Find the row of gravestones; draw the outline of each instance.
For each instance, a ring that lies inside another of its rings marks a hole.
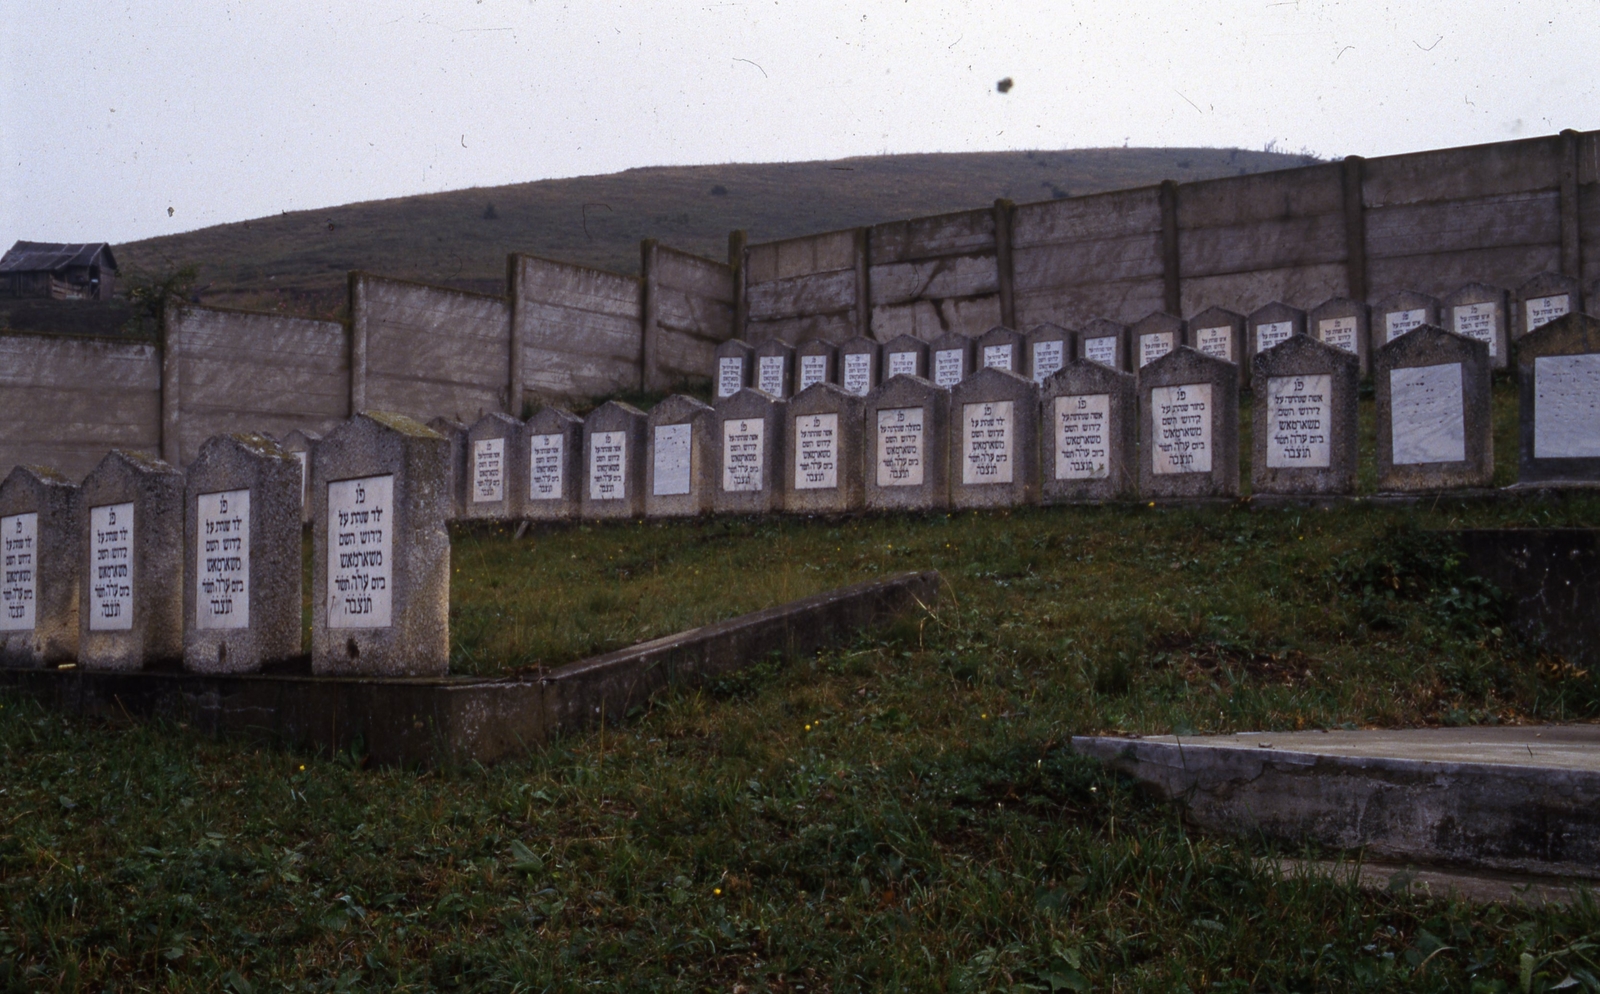
[[[818,382],[834,383],[863,398],[880,381],[901,373],[920,376],[950,388],[980,368],[996,367],[1028,376],[1040,385],[1074,356],[1124,371],[1137,371],[1181,345],[1240,365],[1241,386],[1249,386],[1252,358],[1291,336],[1307,335],[1356,357],[1360,376],[1368,376],[1371,352],[1423,324],[1441,326],[1486,344],[1493,369],[1507,367],[1511,344],[1547,322],[1580,308],[1578,281],[1555,273],[1540,273],[1512,293],[1481,283],[1468,283],[1442,300],[1411,291],[1400,291],[1370,304],[1335,296],[1307,312],[1274,301],[1245,316],[1216,306],[1186,320],[1158,311],[1129,326],[1098,318],[1077,331],[1043,323],[1025,334],[1000,325],[975,338],[953,331],[929,342],[905,334],[882,344],[860,337],[838,346],[815,339],[794,347],[775,339],[755,348],[734,339],[717,348],[714,378],[719,399],[753,386],[783,400]]]

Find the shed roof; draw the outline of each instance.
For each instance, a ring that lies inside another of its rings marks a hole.
[[[21,272],[54,272],[70,267],[83,267],[98,264],[115,272],[118,268],[108,243],[83,243],[79,244],[37,243],[19,240],[0,259],[0,273]]]

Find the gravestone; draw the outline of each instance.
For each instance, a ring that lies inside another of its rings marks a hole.
[[[645,513],[647,517],[680,517],[700,515],[711,511],[716,465],[715,439],[716,423],[712,407],[692,397],[675,394],[656,404],[649,413],[647,420],[646,448]]]
[[[867,338],[857,337],[842,344],[838,349],[839,385],[852,395],[864,397],[876,386],[880,378],[881,349],[878,343]]]
[[[799,345],[795,351],[796,372],[795,391],[798,394],[817,382],[836,383],[838,379],[837,370],[837,348],[831,343],[817,338]]]
[[[1258,494],[1346,494],[1355,492],[1357,465],[1357,416],[1360,369],[1358,358],[1343,349],[1308,336],[1295,336],[1253,358],[1254,399],[1252,417],[1252,492]]]
[[[295,429],[285,435],[280,446],[296,460],[301,472],[302,516],[302,523],[307,524],[311,521],[310,506],[310,486],[311,470],[310,461],[315,445],[322,437],[321,433]]]
[[[1186,344],[1203,354],[1241,365],[1241,383],[1248,383],[1248,370],[1242,367],[1242,358],[1245,354],[1244,342],[1246,319],[1242,314],[1220,307],[1210,307],[1189,319],[1187,325]]]
[[[620,401],[609,401],[589,414],[584,424],[582,465],[584,482],[581,492],[580,512],[583,519],[608,520],[637,518],[645,514],[645,459],[647,427],[647,416],[635,407]]]
[[[470,476],[467,437],[469,427],[462,422],[440,415],[427,422],[427,427],[446,438],[449,443],[447,451],[448,469],[448,495],[450,503],[449,514],[451,520],[458,520],[464,516],[467,500],[468,481]]]
[[[833,514],[857,511],[864,507],[863,438],[864,399],[848,394],[834,384],[816,384],[796,396],[787,406],[788,432],[785,480],[784,509],[790,513]]]
[[[971,374],[974,368],[974,344],[971,337],[952,330],[932,340],[929,347],[930,352],[931,380],[937,386],[951,388]]]
[[[299,466],[293,455],[260,434],[216,435],[202,443],[195,460],[187,466],[184,517],[186,548],[183,572],[184,610],[183,658],[186,671],[206,673],[258,672],[263,665],[299,657],[302,652],[302,580]]]
[[[0,587],[0,667],[43,667],[76,661],[79,636],[79,582],[81,563],[79,545],[83,532],[80,488],[55,470],[45,467],[18,465],[0,485],[0,562],[3,566],[3,583]]]
[[[1250,313],[1246,318],[1245,359],[1241,364],[1241,375],[1245,383],[1251,383],[1249,373],[1254,355],[1273,347],[1292,336],[1306,334],[1306,312],[1275,301]]]
[[[1568,313],[1581,312],[1579,281],[1558,273],[1543,272],[1531,278],[1517,288],[1512,311],[1514,341],[1547,323]]]
[[[83,513],[78,554],[80,582],[78,663],[85,669],[130,671],[182,661],[183,652],[183,570],[184,474],[158,458],[114,449],[85,477],[80,496]]]
[[[1137,380],[1141,403],[1140,430],[1140,493],[1145,498],[1237,497],[1239,486],[1238,366],[1182,346],[1140,370]]]
[[[996,325],[977,338],[975,348],[976,369],[997,368],[1020,374],[1025,372],[1024,365],[1025,357],[1023,353],[1025,342],[1024,336],[1011,328]]]
[[[529,520],[548,521],[568,520],[578,516],[584,479],[583,466],[583,419],[561,408],[546,406],[532,416],[524,425],[527,454],[527,490],[521,516]]]
[[[1127,326],[1101,318],[1089,321],[1078,334],[1078,357],[1121,371],[1129,371],[1131,360],[1131,331]]]
[[[1030,380],[1014,372],[993,366],[980,370],[951,390],[949,451],[952,464],[950,471],[950,503],[953,508],[993,508],[1033,504],[1038,501],[1038,390]]]
[[[795,349],[783,340],[774,338],[757,347],[754,354],[755,370],[753,385],[764,392],[781,399],[789,397],[793,393]]]
[[[1115,500],[1137,494],[1136,449],[1136,376],[1082,359],[1076,359],[1045,381],[1040,392],[1041,498],[1046,503]]]
[[[1492,483],[1493,461],[1490,402],[1490,369],[1487,343],[1424,324],[1373,352],[1373,371],[1376,399],[1376,448],[1377,486],[1383,491],[1428,491],[1456,487],[1484,487]]]
[[[1316,340],[1339,349],[1357,358],[1360,376],[1366,376],[1370,367],[1370,309],[1365,303],[1342,297],[1334,297],[1318,305],[1308,315],[1308,334]]]
[[[496,412],[484,415],[468,431],[468,495],[464,518],[472,520],[505,521],[519,520],[527,497],[523,487],[530,477],[526,460],[528,452],[524,423],[514,417]]]
[[[399,414],[370,411],[352,417],[328,433],[318,446],[313,461],[312,671],[317,675],[408,676],[444,675],[448,670],[451,551],[446,515],[448,503],[444,454],[449,441],[419,422]]]
[[[863,427],[865,461],[866,507],[875,510],[937,510],[949,507],[948,446],[950,391],[919,378],[902,376],[887,380],[866,399]]]
[[[1132,341],[1132,353],[1139,369],[1184,343],[1184,320],[1164,312],[1153,312],[1135,323],[1130,330]]]
[[[1026,336],[1024,349],[1031,380],[1037,386],[1076,357],[1074,332],[1051,323],[1045,323],[1034,327]]]
[[[1519,480],[1523,483],[1575,482],[1600,483],[1600,319],[1574,312],[1545,323],[1519,340],[1517,351],[1520,404]]]
[[[1507,293],[1504,289],[1480,283],[1469,283],[1446,296],[1440,304],[1446,329],[1464,337],[1484,342],[1488,346],[1491,369],[1503,369],[1508,367],[1508,340]]]
[[[717,457],[712,501],[713,511],[722,514],[758,514],[782,510],[784,462],[785,402],[757,390],[749,389],[718,402],[715,409],[714,447]]]
[[[714,380],[716,398],[731,396],[752,383],[755,350],[749,344],[737,339],[728,339],[718,345],[714,351],[716,367]]]
[[[896,375],[912,375],[926,378],[928,374],[928,344],[920,339],[908,334],[902,334],[892,339],[882,346],[883,377],[887,378]]]
[[[1440,314],[1440,303],[1437,298],[1410,290],[1401,290],[1382,297],[1373,303],[1371,309],[1372,330],[1369,353],[1421,325],[1443,326]]]

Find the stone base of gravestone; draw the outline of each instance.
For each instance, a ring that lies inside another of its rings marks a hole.
[[[1253,361],[1254,400],[1252,418],[1252,494],[1350,494],[1356,487],[1358,431],[1357,420],[1360,361],[1356,355],[1308,336],[1296,336],[1256,356]]]
[[[645,512],[645,477],[644,458],[646,446],[647,416],[637,408],[620,401],[609,401],[591,413],[585,421],[583,461],[584,479],[581,495],[580,517],[590,520],[624,520],[642,517]]]
[[[1487,342],[1466,338],[1433,326],[1420,326],[1375,351],[1372,358],[1377,411],[1376,452],[1378,490],[1411,492],[1491,485],[1493,474],[1493,458],[1489,356]]]
[[[86,669],[135,670],[180,662],[183,651],[183,566],[184,474],[165,462],[143,454],[114,450],[86,477],[80,492],[85,524],[79,546],[81,586],[78,664]]]
[[[1041,388],[1039,432],[1041,444],[1041,498],[1045,503],[1096,502],[1129,498],[1137,494],[1136,401],[1135,376],[1078,358],[1045,381]]]
[[[519,419],[497,412],[484,415],[469,429],[466,443],[467,465],[467,483],[463,517],[468,520],[504,522],[518,520],[526,500],[524,486],[528,480],[527,447],[524,424]]]
[[[718,514],[755,514],[782,510],[784,454],[785,402],[752,388],[722,400],[715,406],[713,444],[718,457],[712,489],[712,508]]]
[[[527,478],[526,500],[522,510],[522,518],[539,521],[561,521],[577,517],[581,503],[583,436],[583,419],[563,409],[547,406],[532,416],[524,425]]]
[[[420,423],[400,415],[366,411],[332,430],[319,444],[313,460],[313,572],[312,667],[314,673],[383,676],[438,675],[449,671],[450,543],[446,517],[449,505],[448,440]]]
[[[263,435],[223,435],[207,439],[186,471],[184,583],[184,667],[193,673],[253,673],[264,665],[302,656],[302,581],[299,464],[291,454]]]
[[[43,667],[76,661],[79,641],[80,540],[84,529],[79,487],[51,468],[17,465],[0,486],[0,549],[3,553],[4,581],[0,589],[0,667]]]
[[[949,438],[951,507],[961,509],[1011,507],[1038,502],[1038,392],[1030,380],[1017,373],[991,366],[978,372],[952,389]]]
[[[645,516],[650,517],[689,517],[709,513],[712,509],[712,497],[716,476],[716,422],[713,408],[695,398],[674,394],[652,407],[647,420],[645,470]]]
[[[883,383],[869,395],[864,406],[863,434],[866,505],[871,510],[943,510],[949,506],[950,493],[948,446],[951,392],[920,378],[900,376]]]
[[[838,514],[860,510],[865,503],[862,446],[864,401],[831,384],[816,384],[796,396],[787,406],[787,456],[784,462],[785,485],[783,502],[786,512],[805,514]]]
[[[1520,398],[1519,439],[1519,481],[1524,484],[1571,484],[1590,485],[1600,483],[1600,319],[1577,313],[1569,313],[1537,327],[1519,340],[1517,351]]]
[[[1238,366],[1182,346],[1144,367],[1137,376],[1140,399],[1140,493],[1146,499],[1237,497],[1239,490]]]

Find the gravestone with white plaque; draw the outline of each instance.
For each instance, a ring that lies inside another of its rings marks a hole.
[[[995,325],[975,340],[975,369],[996,368],[1020,374],[1025,373],[1025,336],[1009,327]]]
[[[1484,342],[1488,346],[1491,370],[1506,369],[1509,363],[1509,326],[1507,300],[1508,294],[1504,289],[1481,283],[1469,283],[1449,294],[1441,302],[1441,315],[1446,329],[1464,337]]]
[[[1600,483],[1600,319],[1574,311],[1535,328],[1518,342],[1517,352],[1520,393],[1520,437],[1519,482],[1526,484],[1539,484],[1577,482],[1588,484]]]
[[[0,561],[3,565],[3,583],[0,587],[0,666],[36,668],[76,661],[79,636],[79,579],[81,564],[79,545],[83,530],[79,487],[52,468],[18,465],[0,485]]]
[[[1521,284],[1515,292],[1512,313],[1512,336],[1514,341],[1547,323],[1568,313],[1581,312],[1579,280],[1561,274],[1547,271],[1538,274]]]
[[[1131,330],[1133,357],[1139,369],[1184,343],[1185,322],[1180,318],[1160,311],[1151,313],[1133,324]]]
[[[1093,502],[1114,500],[1133,496],[1137,493],[1136,452],[1136,376],[1077,358],[1045,381],[1040,390],[1041,498],[1046,503]]]
[[[1355,491],[1357,466],[1357,412],[1360,377],[1359,359],[1347,351],[1309,336],[1295,336],[1253,358],[1254,398],[1252,416],[1252,492],[1258,494],[1347,494]]]
[[[633,519],[645,514],[645,455],[647,439],[647,414],[622,401],[609,401],[591,413],[585,421],[583,437],[581,515],[584,519],[599,520]]]
[[[812,339],[801,344],[795,350],[795,394],[801,392],[818,382],[837,383],[837,348],[833,343],[819,339]]]
[[[426,426],[447,439],[449,446],[447,450],[448,476],[449,515],[451,520],[459,520],[466,514],[467,492],[469,477],[469,447],[467,443],[468,426],[462,422],[445,416],[437,416],[428,421]]]
[[[1246,319],[1244,315],[1221,307],[1211,307],[1188,319],[1185,344],[1204,354],[1241,365],[1241,384],[1248,384],[1248,369],[1243,367],[1242,358],[1245,354],[1244,346]]]
[[[901,334],[882,345],[883,378],[887,378],[896,375],[912,375],[926,378],[928,373],[928,343],[909,334]]]
[[[259,671],[262,666],[302,655],[302,582],[299,466],[293,455],[262,434],[217,435],[206,440],[186,470],[184,588],[184,668],[190,672],[235,673]]]
[[[717,398],[729,397],[752,383],[755,349],[740,339],[728,339],[717,346],[714,352],[715,371],[713,376],[714,394]]]
[[[301,472],[302,516],[303,525],[311,521],[310,508],[310,478],[311,472],[310,461],[315,445],[322,437],[321,433],[296,429],[286,434],[279,445],[296,460]]]
[[[1366,377],[1370,368],[1370,309],[1366,303],[1343,297],[1333,297],[1312,309],[1308,315],[1307,322],[1309,337],[1355,356],[1358,361],[1360,375]]]
[[[469,520],[500,521],[518,521],[527,496],[523,488],[529,476],[525,459],[528,453],[524,423],[516,418],[497,412],[484,415],[469,430],[467,442],[468,464],[468,489],[465,518]]]
[[[1035,504],[1039,498],[1038,449],[1038,388],[1019,373],[991,366],[977,372],[951,390],[949,453],[950,457],[950,503],[953,508],[993,508]]]
[[[581,501],[580,496],[583,483],[583,419],[561,408],[547,405],[529,418],[524,427],[527,476],[526,500],[520,515],[527,520],[548,521],[569,520],[578,516]]]
[[[1292,336],[1306,334],[1306,312],[1275,301],[1250,312],[1246,319],[1245,354],[1241,366],[1241,375],[1245,383],[1253,385],[1250,379],[1251,361],[1255,355],[1282,342]]]
[[[1373,374],[1376,398],[1376,449],[1377,487],[1383,491],[1429,491],[1458,487],[1485,487],[1493,481],[1493,459],[1489,355],[1487,342],[1461,336],[1434,326],[1424,325],[1373,351]]]
[[[1078,357],[1100,363],[1110,368],[1121,371],[1131,371],[1131,331],[1127,326],[1102,318],[1096,318],[1087,323],[1078,334]]]
[[[752,386],[781,399],[791,396],[794,391],[794,365],[795,349],[782,339],[774,338],[757,347],[754,354],[755,368]]]
[[[714,413],[713,446],[716,456],[712,505],[715,512],[721,514],[757,514],[778,511],[783,509],[786,402],[753,388],[717,402]]]
[[[711,512],[716,459],[714,409],[698,399],[684,395],[672,395],[652,407],[647,418],[645,471],[645,513],[647,517],[684,517]]]
[[[1145,498],[1237,497],[1239,490],[1239,407],[1238,366],[1182,346],[1138,371],[1140,406],[1140,493]]]
[[[1027,333],[1024,348],[1030,378],[1036,386],[1062,368],[1076,357],[1075,332],[1051,323],[1045,323],[1034,327]]]
[[[1436,297],[1409,290],[1401,290],[1386,295],[1373,302],[1370,309],[1372,326],[1370,337],[1370,353],[1411,330],[1424,325],[1441,326],[1440,303]]]
[[[832,384],[815,384],[792,399],[787,406],[788,431],[784,507],[787,512],[806,514],[833,514],[859,511],[864,505],[862,433],[865,401]]]
[[[852,395],[864,397],[879,383],[881,374],[881,346],[876,341],[858,336],[844,343],[838,347],[839,385]]]
[[[141,453],[113,450],[84,478],[80,498],[83,509],[79,548],[80,594],[78,663],[85,669],[131,671],[181,662],[183,654],[184,473],[161,460]]]
[[[974,368],[974,343],[972,337],[957,331],[950,331],[933,339],[929,345],[930,374],[927,378],[936,385],[948,389],[970,376]]]
[[[866,399],[862,431],[863,435],[866,506],[873,510],[941,510],[948,507],[950,496],[948,446],[950,399],[951,391],[919,378],[902,376],[887,380]]]
[[[448,672],[451,551],[446,513],[448,504],[445,452],[449,441],[423,424],[400,414],[370,411],[352,417],[328,433],[318,445],[313,461],[312,671],[317,675],[409,676],[442,675]]]

